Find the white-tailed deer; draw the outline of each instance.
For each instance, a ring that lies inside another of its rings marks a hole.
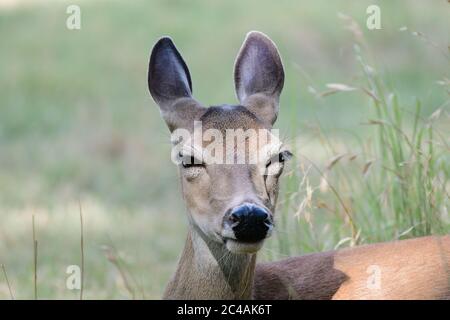
[[[267,36],[258,32],[251,32],[247,36],[237,57],[234,72],[235,88],[240,104],[204,107],[192,97],[191,78],[186,64],[170,39],[162,38],[155,45],[150,57],[148,83],[151,95],[160,108],[162,116],[172,133],[182,128],[189,133],[195,132],[196,123],[201,123],[201,132],[206,135],[212,129],[216,131],[215,139],[231,130],[257,130],[265,133],[266,139],[253,143],[244,136],[245,156],[256,154],[264,149],[253,163],[206,161],[203,157],[213,139],[198,140],[185,138],[174,157],[178,159],[183,196],[188,210],[189,230],[186,243],[175,274],[166,288],[164,298],[176,299],[358,299],[450,299],[450,237],[429,237],[363,246],[330,252],[311,254],[270,263],[256,264],[256,254],[273,229],[273,218],[278,192],[278,180],[291,153],[269,132],[277,118],[279,97],[284,84],[284,70],[277,48]],[[238,147],[215,146],[219,160],[237,158]],[[179,144],[181,139],[175,139],[172,143]]]

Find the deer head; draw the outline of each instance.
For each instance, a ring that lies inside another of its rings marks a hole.
[[[213,243],[217,246],[223,246],[232,253],[254,253],[262,246],[264,239],[270,236],[273,226],[273,218],[278,192],[278,180],[283,170],[284,163],[292,155],[270,130],[277,118],[280,94],[284,84],[284,72],[282,63],[275,44],[265,35],[259,32],[249,32],[240,50],[235,63],[234,72],[235,89],[240,104],[205,107],[193,98],[191,77],[188,68],[181,55],[170,38],[164,36],[155,45],[152,51],[149,65],[148,82],[150,93],[160,109],[162,116],[171,132],[174,145],[173,159],[179,167],[183,195],[188,211],[188,217],[193,230],[199,234],[207,243]],[[200,135],[200,139],[196,138],[196,132]],[[236,145],[235,141],[242,141]],[[230,138],[232,132],[235,136]]]

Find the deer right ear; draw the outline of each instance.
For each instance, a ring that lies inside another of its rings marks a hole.
[[[203,109],[192,97],[192,86],[190,74],[186,64],[172,41],[169,37],[162,37],[154,46],[150,58],[148,74],[148,82],[149,90],[153,98],[160,108],[163,117],[172,132],[175,128],[191,126],[186,121],[193,121],[199,111]]]
[[[281,59],[275,45],[270,38],[261,32],[253,31],[248,33],[235,62],[234,76],[236,93],[241,104],[245,106],[259,118],[269,125],[273,125],[277,118],[279,99],[284,83],[284,71]]]

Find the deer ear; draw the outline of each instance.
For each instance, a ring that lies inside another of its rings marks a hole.
[[[248,33],[238,54],[235,64],[234,73],[235,89],[240,103],[245,106],[264,122],[271,125],[276,121],[278,110],[279,99],[284,83],[284,72],[282,62],[277,49],[272,40],[262,33],[255,31]]]
[[[150,57],[148,75],[148,86],[152,97],[159,106],[163,117],[171,131],[179,127],[186,126],[186,121],[194,119],[198,111],[203,108],[192,98],[192,86],[190,74],[187,66],[182,57],[169,37],[162,37],[154,46]]]

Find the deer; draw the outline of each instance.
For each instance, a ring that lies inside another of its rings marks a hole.
[[[180,257],[176,271],[165,289],[163,299],[427,299],[450,299],[450,236],[428,236],[404,240],[356,246],[332,251],[307,254],[278,261],[257,263],[257,254],[273,230],[275,210],[279,189],[279,180],[286,164],[293,155],[283,143],[275,144],[276,139],[270,131],[278,116],[280,96],[284,83],[284,70],[278,49],[272,40],[261,32],[253,31],[248,33],[235,60],[234,81],[238,104],[225,104],[206,107],[193,98],[191,77],[187,65],[170,37],[163,37],[156,42],[150,56],[148,75],[149,91],[171,133],[182,129],[192,134],[198,123],[202,124],[201,133],[212,129],[221,133],[233,129],[265,131],[268,138],[260,143],[245,142],[245,155],[254,154],[263,149],[262,156],[253,163],[224,163],[204,160],[200,158],[208,146],[207,141],[194,142],[188,137],[181,143],[174,154],[178,162],[181,191],[186,207],[189,227],[185,245]],[[222,157],[236,158],[236,148],[224,148]]]

